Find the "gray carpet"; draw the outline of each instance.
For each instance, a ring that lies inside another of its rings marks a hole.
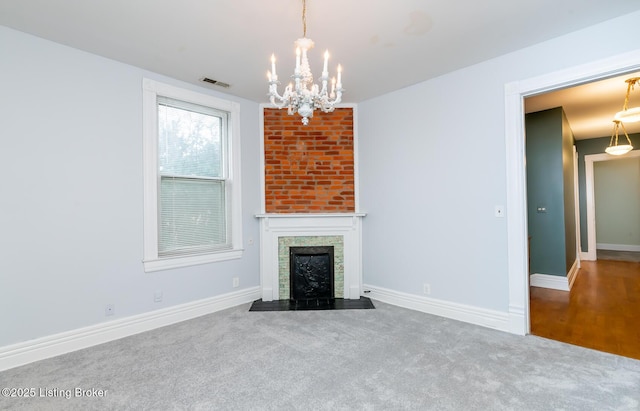
[[[375,302],[376,310],[249,312],[247,304],[196,319],[0,373],[0,387],[30,387],[54,390],[97,389],[107,390],[104,397],[76,398],[72,397],[0,398],[0,409],[55,410],[406,410],[640,410],[640,361],[612,355],[531,336],[522,337]]]

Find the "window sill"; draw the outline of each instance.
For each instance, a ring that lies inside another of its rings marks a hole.
[[[145,272],[151,272],[171,269],[191,266],[242,258],[243,253],[243,249],[235,249],[229,251],[199,255],[152,259],[143,261],[144,269]]]

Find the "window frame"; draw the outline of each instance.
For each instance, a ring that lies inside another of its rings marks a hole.
[[[144,202],[143,231],[144,235],[143,250],[143,264],[145,272],[151,272],[241,258],[243,253],[242,242],[241,192],[240,181],[240,104],[194,91],[166,84],[144,78],[143,83],[143,146]],[[161,256],[158,249],[159,231],[159,193],[160,175],[158,165],[158,95],[203,106],[228,113],[226,148],[226,156],[223,160],[227,162],[225,184],[227,207],[227,225],[231,227],[229,231],[231,248],[190,254]]]

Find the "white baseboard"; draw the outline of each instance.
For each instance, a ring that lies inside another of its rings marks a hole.
[[[530,279],[530,285],[532,286],[552,289],[564,291],[570,291],[568,278],[565,276],[542,274],[537,273],[535,274],[531,274]]]
[[[578,275],[579,269],[579,260],[576,258],[566,277],[562,276],[536,273],[537,274],[531,274],[530,279],[530,285],[537,287],[546,288],[564,291],[569,291],[573,285]]]
[[[3,347],[0,347],[0,371],[16,367],[118,339],[173,324],[253,301],[261,298],[261,290],[258,286],[247,289],[180,305],[86,327]]]
[[[439,300],[435,299],[391,290],[364,284],[365,296],[375,300],[394,305],[422,312],[491,328],[503,331],[510,332],[509,317],[507,313]]]
[[[596,249],[603,250],[619,251],[623,251],[640,252],[640,246],[638,245],[613,244],[599,243],[596,244]]]
[[[509,305],[508,322],[508,332],[514,334],[523,336],[530,333],[530,327],[529,320],[525,321],[525,311],[528,312],[528,303],[526,308],[522,305],[511,304]]]
[[[597,259],[596,253],[587,251],[588,252],[582,252],[581,250],[580,256],[580,260],[583,261],[596,261]]]
[[[578,275],[580,267],[580,263],[579,265],[580,260],[576,259],[573,264],[567,275],[568,286],[570,290],[571,289]]]

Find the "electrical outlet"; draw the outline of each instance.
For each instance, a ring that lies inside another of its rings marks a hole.
[[[234,277],[233,279],[233,283],[232,283],[234,288],[240,287],[239,286],[239,279],[238,277]]]
[[[115,305],[113,304],[107,304],[105,307],[105,316],[113,316],[115,313]]]
[[[162,302],[163,298],[163,294],[161,290],[156,290],[154,293],[154,302]]]
[[[430,295],[431,290],[430,288],[430,284],[425,283],[424,285],[423,283],[423,291],[425,295]]]

